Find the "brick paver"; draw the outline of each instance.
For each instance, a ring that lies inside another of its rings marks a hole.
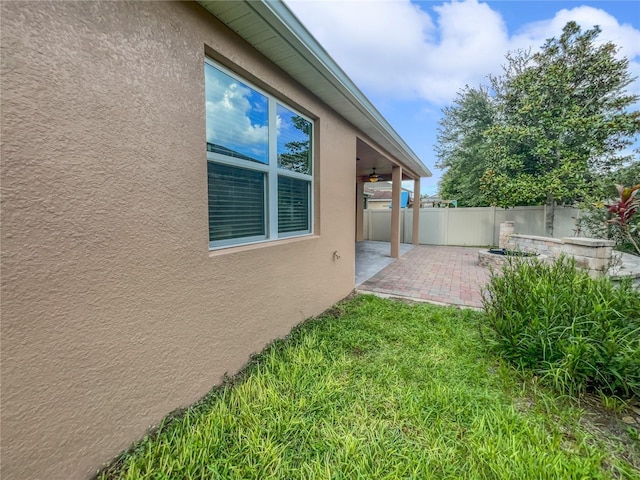
[[[360,285],[360,290],[405,297],[461,306],[482,307],[481,291],[489,279],[489,269],[478,265],[478,248],[419,245]]]

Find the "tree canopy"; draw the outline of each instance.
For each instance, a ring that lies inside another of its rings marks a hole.
[[[491,89],[465,87],[452,106],[444,109],[444,117],[441,122],[436,151],[441,168],[447,168],[441,186],[444,192],[456,192],[451,185],[478,189],[482,195],[475,197],[477,205],[488,203],[499,206],[553,204],[557,202],[572,203],[583,198],[599,177],[632,159],[622,154],[640,131],[640,112],[630,110],[639,97],[626,93],[626,87],[635,79],[630,75],[628,58],[617,58],[617,47],[611,42],[597,42],[601,30],[598,26],[583,32],[575,21],[565,24],[561,37],[548,39],[537,54],[524,51],[508,54],[502,75],[490,78]],[[470,106],[481,98],[491,116],[480,114]]]
[[[482,138],[485,131],[494,124],[495,116],[495,109],[486,87],[474,88],[467,86],[458,94],[453,106],[445,107],[438,131],[436,151],[437,159],[436,167],[446,170],[439,183],[440,196],[444,199],[456,199],[459,207],[488,206],[489,202],[480,190],[480,179],[488,167],[486,152],[486,144]]]
[[[285,150],[278,153],[278,163],[279,167],[296,172],[308,174],[311,173],[310,141],[312,129],[311,123],[298,115],[291,116],[292,126],[302,134],[297,140],[291,140],[284,145]]]

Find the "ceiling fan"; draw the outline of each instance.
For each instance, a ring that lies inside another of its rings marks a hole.
[[[369,175],[362,176],[361,179],[362,182],[373,183],[387,181],[391,180],[389,179],[391,178],[384,175],[376,173],[376,168],[374,167]]]

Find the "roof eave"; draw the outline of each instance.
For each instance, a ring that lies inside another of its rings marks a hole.
[[[430,177],[431,172],[387,121],[302,24],[289,8],[280,0],[263,0],[255,1],[245,0],[229,2],[217,0],[197,0],[203,7],[227,25],[284,71],[403,163],[406,168],[416,177]],[[272,42],[264,43],[257,41],[252,41],[251,32],[244,32],[242,21],[231,26],[225,18],[225,12],[231,2],[235,9],[242,8],[249,14],[256,16],[268,25],[277,39],[277,45]],[[283,48],[289,49],[310,67],[308,69],[292,71],[289,63],[281,60],[281,56],[273,55],[276,50],[281,52]]]

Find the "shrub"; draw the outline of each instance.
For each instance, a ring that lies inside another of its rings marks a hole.
[[[633,243],[640,244],[640,215],[636,215],[629,220],[627,232],[619,224],[611,223],[611,215],[602,201],[598,203],[583,205],[580,217],[576,219],[576,224],[579,229],[579,235],[585,235],[594,238],[602,238],[615,241],[615,250],[638,255]]]
[[[489,334],[485,337],[497,353],[522,368],[531,370],[543,380],[564,393],[575,395],[591,390],[628,397],[640,394],[640,292],[634,290],[630,281],[624,281],[617,285],[607,278],[591,279],[587,273],[578,269],[572,259],[562,258],[551,264],[511,260],[498,272],[492,272],[490,282],[483,295],[483,302]]]
[[[627,196],[616,185],[634,185],[640,182],[640,162],[632,161],[629,165],[603,175],[598,178],[588,196],[584,198],[580,206],[581,213],[576,220],[577,234],[598,238],[605,238],[615,241],[615,249],[621,251],[638,255],[640,253],[637,248],[640,243],[640,214],[631,214],[631,209],[626,208],[634,200],[630,196],[634,187],[629,187]],[[615,221],[616,217],[620,218],[620,207],[624,204],[627,215],[622,218],[623,222]],[[610,209],[617,204],[617,208]]]

